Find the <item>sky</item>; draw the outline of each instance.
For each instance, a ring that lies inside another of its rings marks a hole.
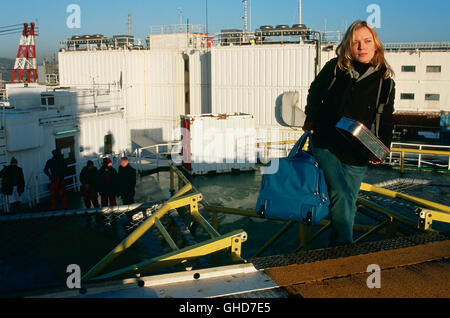
[[[55,56],[59,48],[59,42],[75,35],[102,34],[107,37],[127,33],[128,14],[132,15],[132,33],[137,38],[144,39],[148,34],[151,26],[171,24],[177,24],[181,17],[183,23],[198,24],[206,24],[206,3],[208,10],[208,29],[210,33],[219,33],[221,29],[243,29],[243,18],[244,12],[242,0],[89,0],[30,0],[22,1],[0,0],[0,27],[35,21],[40,30],[37,40],[37,49],[38,61]],[[344,31],[356,19],[368,20],[376,11],[367,12],[369,5],[375,4],[379,7],[378,31],[382,42],[450,42],[450,0],[302,0],[302,23],[315,30],[334,30]],[[262,25],[296,24],[299,19],[298,0],[248,0],[249,29],[253,30]],[[4,35],[0,34],[0,58],[16,58],[20,34]],[[80,7],[80,28],[68,28],[67,21],[73,12],[66,10],[72,3]]]

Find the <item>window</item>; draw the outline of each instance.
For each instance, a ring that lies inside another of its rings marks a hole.
[[[401,93],[400,95],[400,99],[410,100],[414,100],[414,93]]]
[[[425,100],[430,101],[439,101],[440,99],[440,94],[425,94]]]
[[[441,66],[439,65],[430,65],[426,66],[426,72],[437,72],[437,73],[441,72]]]
[[[41,98],[41,105],[44,106],[51,106],[55,105],[55,100],[54,96],[44,95]]]
[[[415,72],[416,70],[416,66],[412,65],[404,65],[401,67],[401,71],[404,72]]]
[[[104,153],[105,155],[114,153],[113,152],[112,150],[113,142],[113,138],[112,134],[108,134],[104,136]]]

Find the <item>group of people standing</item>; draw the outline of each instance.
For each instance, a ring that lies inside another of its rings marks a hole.
[[[80,178],[81,186],[84,202],[86,208],[99,208],[98,196],[100,193],[101,207],[118,205],[116,199],[119,195],[122,200],[122,204],[127,205],[134,203],[136,180],[136,170],[131,166],[127,157],[122,157],[118,171],[112,166],[112,162],[110,158],[103,158],[102,165],[98,170],[90,159],[80,173]],[[59,150],[52,150],[53,157],[47,161],[43,172],[49,177],[50,181],[49,187],[50,193],[50,210],[56,210],[58,205],[58,199],[61,201],[62,209],[68,209],[68,200],[66,192],[66,183],[65,178],[68,174],[68,168]],[[13,157],[9,165],[4,167],[0,172],[1,183],[2,189],[1,190],[10,206],[10,211],[14,213],[20,211],[21,197],[25,188],[25,184],[23,170],[18,165],[17,159]]]
[[[116,206],[117,204],[116,198],[120,196],[122,200],[122,204],[125,205],[133,204],[134,202],[136,179],[136,170],[131,166],[127,157],[122,157],[118,171],[112,166],[112,162],[110,158],[104,158],[100,169],[98,169],[94,166],[93,162],[89,160],[86,165],[82,170],[80,174],[80,181],[82,185],[82,190],[84,201],[86,208],[91,208],[91,206],[97,208],[100,206],[98,200],[98,194],[100,194],[101,204],[102,207],[109,206]]]

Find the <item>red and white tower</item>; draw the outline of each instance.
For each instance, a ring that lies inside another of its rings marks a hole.
[[[18,51],[14,67],[12,74],[11,83],[20,82],[30,83],[38,81],[37,80],[36,49],[35,44],[35,36],[39,36],[38,35],[35,29],[35,24],[32,22],[29,27],[28,23],[24,23],[24,28],[21,37]]]

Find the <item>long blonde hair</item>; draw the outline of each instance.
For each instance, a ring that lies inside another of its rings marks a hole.
[[[358,20],[353,22],[346,32],[342,41],[336,49],[336,53],[338,57],[338,61],[337,65],[341,70],[346,71],[351,67],[351,63],[353,59],[352,50],[351,50],[354,37],[354,32],[359,29],[363,27],[367,27],[373,36],[376,49],[375,54],[372,60],[371,59],[371,64],[374,65],[375,69],[378,70],[383,66],[385,66],[386,70],[384,74],[384,78],[388,78],[395,75],[391,67],[387,62],[385,58],[384,52],[384,48],[381,42],[375,29],[365,21]]]

